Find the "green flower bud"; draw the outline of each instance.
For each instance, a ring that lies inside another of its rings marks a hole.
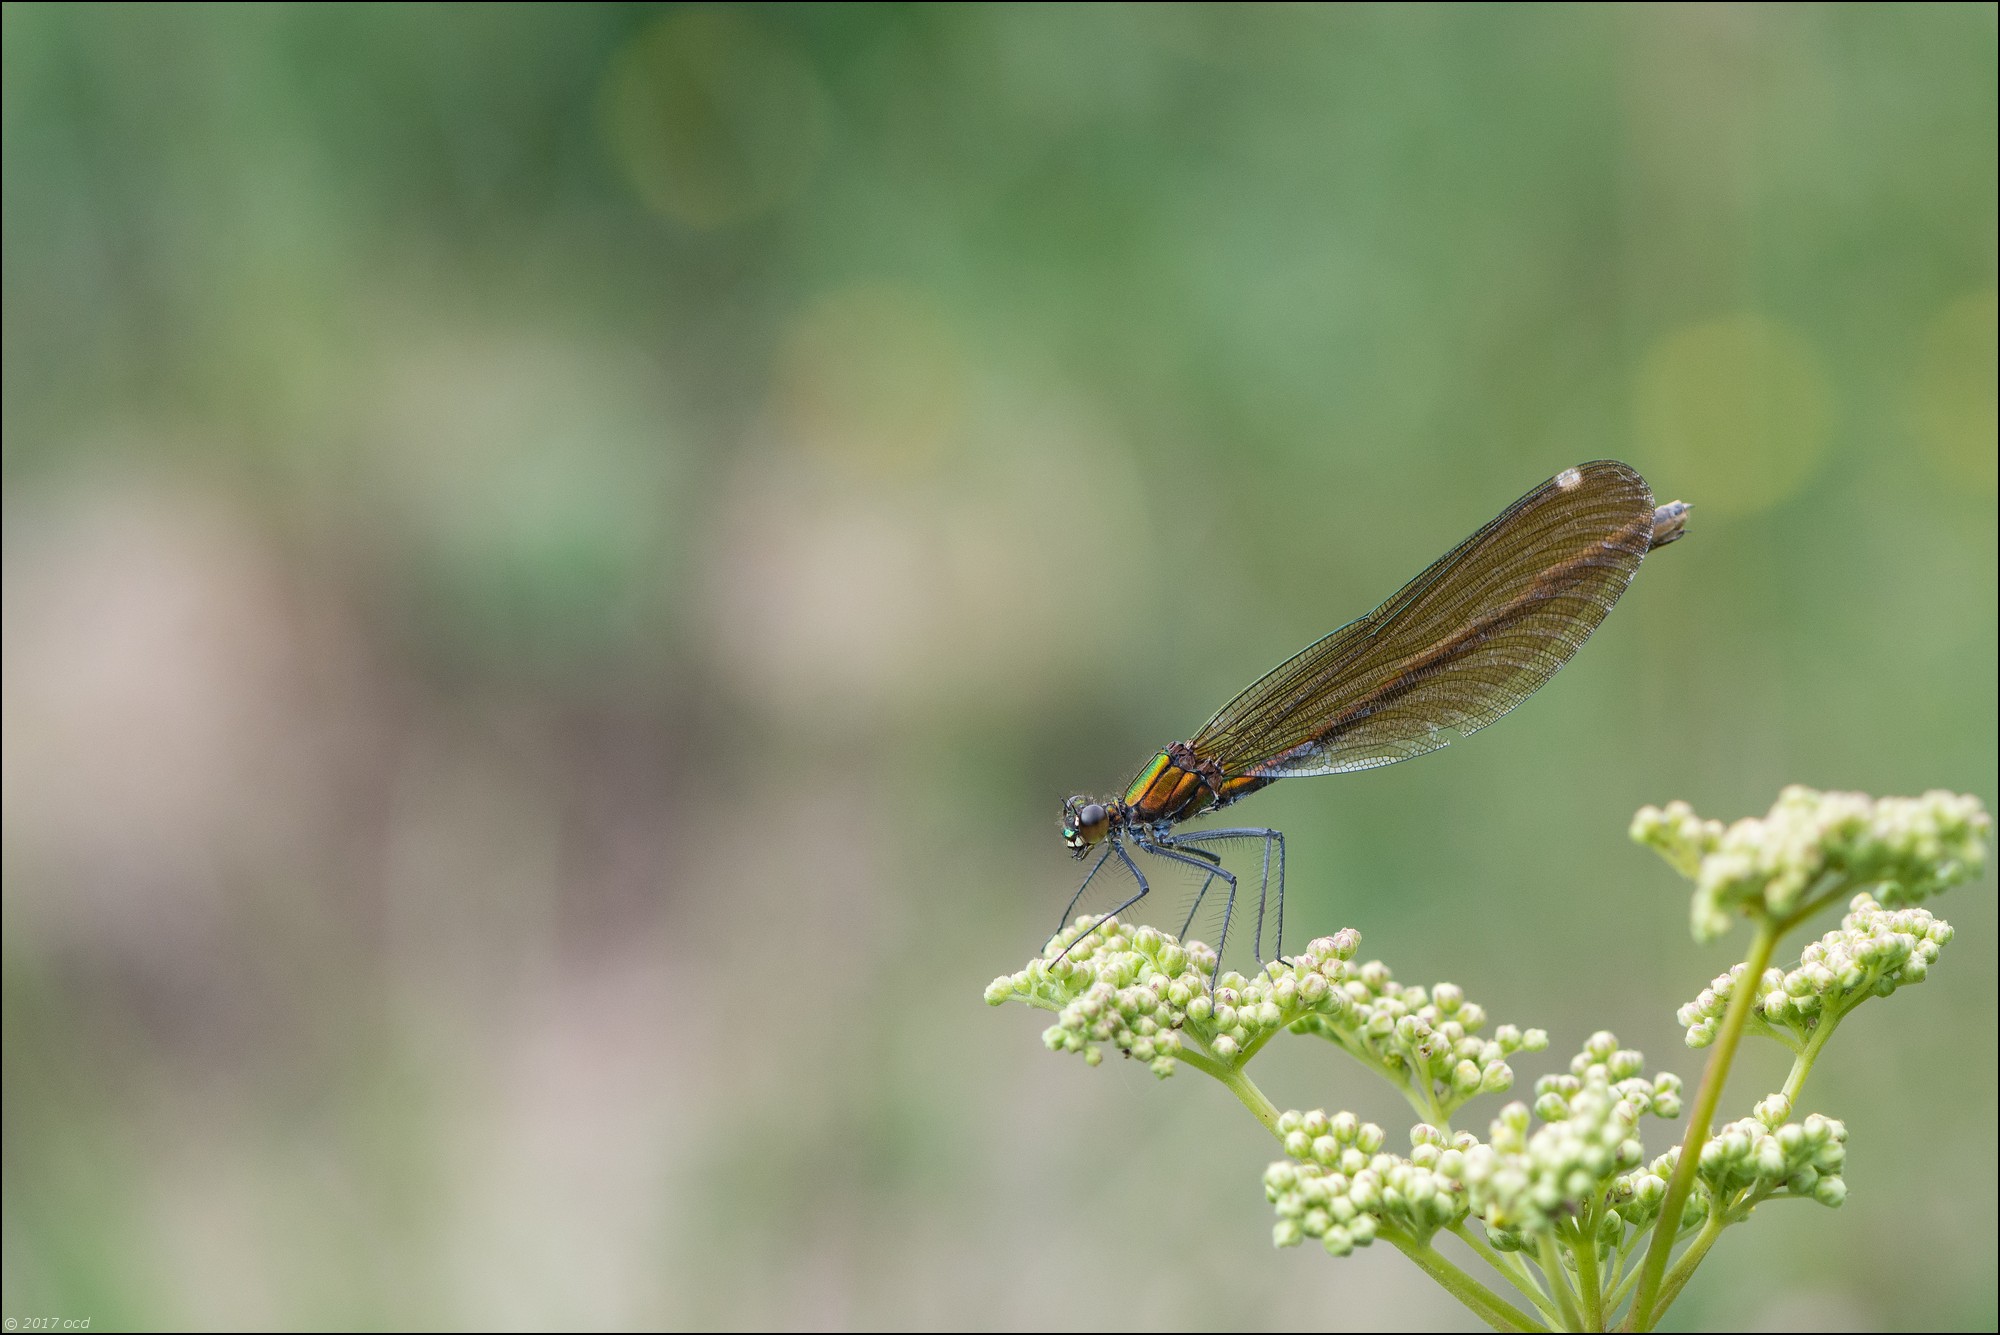
[[[1904,907],[1978,875],[1984,865],[1990,820],[1977,798],[1935,791],[1918,798],[1871,798],[1855,793],[1822,793],[1798,786],[1786,788],[1765,818],[1740,820],[1725,830],[1718,822],[1698,820],[1684,804],[1643,809],[1633,822],[1633,838],[1654,847],[1696,885],[1691,915],[1698,940],[1724,932],[1736,915],[1780,917],[1796,908],[1804,894],[1830,882],[1877,886],[1889,908]]]

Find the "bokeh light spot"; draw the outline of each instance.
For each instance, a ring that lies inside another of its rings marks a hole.
[[[1809,479],[1822,459],[1833,419],[1831,387],[1815,353],[1800,335],[1766,317],[1744,312],[1679,330],[1657,344],[1642,367],[1637,396],[1637,436],[1651,468],[1719,513],[1752,514],[1785,500]]]
[[[767,213],[796,196],[810,178],[825,148],[826,102],[816,77],[803,59],[756,18],[742,10],[692,9],[670,14],[637,33],[614,58],[601,91],[602,124],[614,157],[632,187],[651,208],[679,222],[705,230],[736,224]]]
[[[1996,364],[2000,362],[2000,296],[1991,290],[1964,297],[1945,308],[1933,321],[1925,333],[1913,385],[1914,411],[1925,455],[1940,474],[1952,483],[1992,495],[2000,476],[2000,387],[1996,387]]]

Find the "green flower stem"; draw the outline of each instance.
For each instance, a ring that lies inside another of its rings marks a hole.
[[[1603,1330],[1605,1325],[1600,1276],[1598,1271],[1595,1229],[1590,1212],[1586,1212],[1578,1221],[1576,1229],[1578,1236],[1571,1249],[1577,1263],[1577,1282],[1583,1304],[1584,1318],[1588,1329],[1595,1331]]]
[[[1731,995],[1730,1006],[1707,1063],[1681,1149],[1641,1272],[1637,1295],[1625,1326],[1634,1331],[1650,1330],[1659,1310],[1659,1290],[1679,1229],[1682,1214],[1697,1178],[1701,1148],[1706,1144],[1739,1040],[1757,997],[1758,983],[1770,963],[1780,934],[1787,924],[1759,918],[1745,973]]]
[[[1279,1112],[1256,1084],[1239,1067],[1218,1065],[1210,1073],[1233,1092],[1238,1098],[1282,1144],[1284,1138],[1278,1129]]]
[[[1844,1013],[1826,1015],[1802,1048],[1797,1053],[1781,1093],[1796,1108],[1800,1091],[1820,1051],[1844,1017]]]
[[[1605,1305],[1607,1315],[1616,1312],[1637,1283],[1640,1273],[1639,1268],[1629,1268],[1633,1252],[1646,1235],[1643,1229],[1634,1228],[1628,1230],[1618,1246],[1615,1270],[1617,1277]]]
[[[1694,1240],[1668,1273],[1661,1287],[1658,1300],[1659,1309],[1663,1311],[1675,1301],[1716,1239],[1728,1225],[1727,1217],[1718,1211],[1710,1217]]]
[[[1225,1064],[1203,1052],[1197,1051],[1184,1046],[1176,1055],[1179,1060],[1223,1083],[1228,1084],[1226,1073],[1229,1069]]]
[[[1235,1064],[1239,1067],[1245,1065],[1272,1039],[1285,1030],[1282,1027],[1265,1031],[1252,1038],[1235,1060]]]
[[[1398,1230],[1384,1229],[1377,1235],[1396,1247],[1477,1316],[1499,1331],[1535,1331],[1539,1329],[1531,1319],[1499,1298],[1452,1263],[1427,1242],[1415,1239]]]
[[[1642,1272],[1636,1268],[1624,1274],[1611,1293],[1605,1305],[1606,1313],[1615,1313],[1635,1286]],[[1620,1262],[1621,1268],[1627,1259],[1627,1254],[1621,1249]],[[1642,1235],[1635,1231],[1632,1237],[1636,1238]]]
[[[1430,1092],[1433,1083],[1418,1069],[1413,1080],[1411,1073],[1417,1065],[1414,1059],[1399,1058],[1392,1063],[1366,1043],[1356,1044],[1338,1036],[1329,1036],[1329,1040],[1346,1053],[1396,1087],[1422,1121],[1449,1132],[1448,1117]]]
[[[1552,1235],[1546,1232],[1538,1234],[1540,1264],[1561,1308],[1564,1328],[1575,1331],[1587,1329],[1577,1308],[1570,1278],[1561,1258],[1560,1251]]]
[[[1463,1221],[1450,1226],[1449,1230],[1492,1267],[1539,1310],[1552,1326],[1560,1322],[1560,1313],[1518,1255],[1499,1253],[1481,1239]]]

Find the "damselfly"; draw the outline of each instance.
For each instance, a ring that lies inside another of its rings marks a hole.
[[[1682,537],[1689,507],[1680,501],[1656,507],[1646,480],[1622,462],[1597,461],[1570,468],[1528,493],[1369,613],[1320,639],[1236,695],[1190,740],[1169,745],[1143,768],[1120,798],[1070,797],[1063,806],[1062,837],[1079,861],[1100,844],[1102,851],[1064,913],[1060,932],[1093,880],[1114,859],[1134,878],[1137,890],[1098,922],[1138,905],[1152,889],[1129,848],[1198,873],[1202,878],[1181,933],[1184,937],[1212,886],[1221,881],[1226,896],[1216,948],[1219,971],[1239,886],[1213,846],[1255,842],[1263,847],[1254,950],[1261,962],[1267,903],[1275,909],[1274,954],[1282,958],[1285,838],[1277,829],[1255,827],[1177,831],[1181,823],[1222,809],[1278,779],[1360,770],[1393,763],[1440,748],[1495,721],[1548,681],[1574,654],[1622,595],[1648,551]]]

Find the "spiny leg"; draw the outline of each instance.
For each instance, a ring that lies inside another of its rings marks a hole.
[[[1184,943],[1187,938],[1189,931],[1210,886],[1217,877],[1213,870],[1205,878],[1194,897],[1187,916],[1178,935]],[[1218,870],[1221,863],[1220,855],[1200,849],[1188,849],[1187,851],[1212,862]]]
[[[1110,851],[1116,853],[1132,874],[1139,887],[1138,892],[1109,913],[1098,916],[1092,926],[1063,949],[1052,963],[1060,962],[1078,945],[1097,933],[1107,922],[1145,897],[1150,889],[1148,882],[1117,839],[1110,840]],[[1100,867],[1106,858],[1100,858]]]
[[[1065,910],[1055,935],[1060,935],[1061,931],[1070,924],[1072,913],[1091,882],[1108,859],[1115,843],[1107,843],[1104,853],[1099,857],[1074,895]]]
[[[1216,960],[1211,979],[1211,994],[1219,980],[1221,963],[1232,916],[1238,883],[1234,874],[1220,866],[1219,858],[1205,850],[1184,850],[1157,842],[1145,841],[1138,846],[1156,856],[1201,869],[1210,880],[1218,876],[1228,884],[1228,892],[1216,952]]]
[[[1283,832],[1270,828],[1242,827],[1167,835],[1157,842],[1202,857],[1216,857],[1213,853],[1196,846],[1206,842],[1257,838],[1264,843],[1263,877],[1260,886],[1256,952],[1261,963],[1261,935],[1270,880],[1271,848],[1276,844],[1278,868],[1274,957],[1283,961],[1282,941],[1285,877],[1285,846]]]

